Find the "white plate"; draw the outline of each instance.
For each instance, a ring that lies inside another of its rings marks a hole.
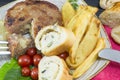
[[[98,58],[95,63],[91,66],[87,72],[86,72],[79,78],[76,80],[87,80],[92,78],[93,77],[103,69],[109,62],[108,60],[103,60],[105,59]],[[3,20],[7,10],[11,7],[16,3],[24,0],[18,0],[13,2],[12,2],[2,7],[0,7],[0,20]],[[103,27],[101,27],[101,37],[104,37],[106,41],[106,48],[110,48],[111,46],[107,36]],[[60,10],[62,6],[66,0],[46,0],[44,1],[49,1],[58,6]],[[10,60],[10,56],[0,56],[0,66],[2,66],[5,62]],[[79,0],[78,3],[81,4],[86,4],[81,0]]]

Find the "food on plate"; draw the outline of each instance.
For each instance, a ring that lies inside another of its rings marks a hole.
[[[115,3],[120,2],[120,0],[100,0],[100,4],[99,2],[101,8],[106,9],[107,9],[113,6]]]
[[[86,3],[82,0],[76,1],[78,0],[68,0],[74,9],[75,9],[76,11],[79,6],[79,4],[82,5],[86,5]],[[79,3],[79,1],[80,1],[80,2]]]
[[[25,37],[25,35],[23,36],[20,34],[11,34],[8,38],[8,40],[9,44],[8,44],[10,52],[11,52],[11,56],[13,57],[17,57],[22,54],[24,54],[27,49],[31,47],[34,47],[34,42],[32,38],[26,35]],[[26,36],[27,36],[27,37],[26,38]]]
[[[83,29],[84,31],[79,31],[82,30],[78,28],[82,28],[80,26],[87,26],[92,16],[96,14],[94,13],[96,13],[98,9],[95,7],[88,6],[82,5],[80,5],[76,11],[75,17],[74,15],[67,25],[66,27],[65,25],[66,28],[74,32],[74,34],[77,36],[81,33],[79,32],[83,33],[81,32],[85,33],[83,32],[87,29]],[[85,27],[83,27],[83,28],[84,28]]]
[[[99,33],[100,29],[99,30],[100,26],[99,28],[100,23],[99,20],[94,17],[95,14],[97,10],[98,9],[90,6],[79,6],[79,7],[75,16],[71,19],[70,23],[68,23],[69,27],[68,25],[67,28],[73,31],[77,38],[75,42],[69,52],[69,56],[70,55],[67,59],[67,61],[68,65],[74,68],[79,66],[80,63],[81,65],[81,63],[91,52],[94,48],[95,47],[100,31]],[[73,21],[74,24],[70,25]],[[86,48],[88,49],[87,51]],[[88,48],[86,47],[90,47]]]
[[[120,26],[113,28],[111,32],[111,36],[116,43],[120,44]]]
[[[19,65],[21,68],[21,70],[20,71],[23,77],[31,77],[31,79],[29,80],[38,80],[38,65],[42,58],[42,54],[41,53],[37,53],[37,51],[35,47],[31,47],[33,48],[30,48],[23,54],[18,57],[17,61]]]
[[[57,56],[52,56],[46,57],[47,56],[43,57],[39,64],[38,72],[40,72],[38,74],[39,80],[73,80],[71,75],[69,74],[69,70],[66,64],[63,59],[62,59]]]
[[[77,38],[71,49],[69,53],[71,58],[70,61],[71,59],[72,63],[74,63],[74,59],[73,56],[75,56],[77,50],[80,42],[82,41],[83,37],[86,32],[87,28],[91,18],[94,16],[97,11],[97,8],[89,6],[79,6],[77,10],[77,11],[76,15],[72,18],[66,27],[68,29],[72,30],[76,36]]]
[[[38,67],[38,63],[39,63],[43,56],[41,53],[35,53],[35,54],[31,56],[31,55],[27,53],[28,50],[31,50],[32,53],[33,49],[32,51],[33,47],[32,49],[30,47],[25,53],[19,56],[18,59],[18,64],[22,67],[30,67],[31,66]],[[36,52],[36,51],[35,50],[35,52]]]
[[[39,68],[36,67],[32,68],[31,73],[32,74],[30,74],[32,79],[34,80],[38,80],[38,69]]]
[[[91,53],[94,49],[98,40],[100,33],[100,23],[97,19],[93,17],[88,25],[88,29],[87,30],[85,35],[84,33],[84,36],[81,42],[80,41],[78,45],[77,43],[78,46],[75,52],[71,51],[71,55],[68,57],[67,61],[69,65],[70,66],[74,68],[78,67],[82,62],[83,64],[83,62]]]
[[[37,49],[40,50],[41,50],[41,51],[45,56],[58,55],[63,52],[68,51],[69,51],[69,50],[72,46],[76,38],[75,37],[72,31],[69,30],[56,24],[54,25],[50,25],[40,30],[37,35],[35,39],[35,44]]]
[[[104,25],[107,25],[112,28],[119,26],[120,26],[120,13],[119,15],[120,11],[120,2],[116,3],[114,3],[116,4],[112,7],[108,9],[107,9],[101,13],[99,17],[101,21]]]
[[[97,44],[95,48],[92,52],[83,62],[73,73],[73,78],[78,78],[79,77],[88,70],[91,65],[97,60],[98,56],[98,52],[103,49],[105,48],[105,43],[104,38],[99,38],[99,41],[98,39]]]
[[[37,14],[36,11],[33,11],[33,14],[31,12],[30,14],[35,16],[32,17],[34,17],[32,23],[33,27],[32,25],[32,36],[35,38],[37,34],[41,29],[42,28],[46,26],[55,24],[56,23],[60,25],[62,25],[62,18],[61,13],[58,8],[54,5],[50,3],[46,2],[42,2],[41,0],[41,3],[38,7],[40,8]],[[33,15],[35,14],[39,15],[39,16]],[[33,7],[32,9],[34,9]],[[36,7],[35,8],[36,10]]]
[[[68,52],[64,52],[58,55],[58,56],[63,59],[66,60],[66,59],[69,55],[69,53]]]
[[[120,27],[120,13],[119,15],[120,11],[120,2],[116,3],[111,7],[112,8],[107,9],[101,13],[99,17],[101,21],[104,25],[108,25],[111,29],[112,27],[111,36],[116,43],[120,44],[120,37],[119,39],[120,33],[120,29],[119,31]]]
[[[25,26],[21,26],[28,23],[29,23],[32,18],[29,14],[28,10],[26,6],[26,3],[24,2],[20,2],[18,3],[8,10],[6,14],[4,24],[5,22],[5,26],[9,33],[17,33],[26,32],[28,28],[29,29],[31,27],[27,27],[27,29]]]
[[[5,18],[5,25],[9,33],[25,33],[29,31],[31,28],[32,33],[31,31],[31,34],[34,39],[37,34],[39,30],[45,26],[51,25],[57,23],[60,25],[62,25],[62,18],[61,13],[57,7],[53,4],[49,2],[45,1],[23,1],[18,3],[8,10]],[[22,26],[26,24],[32,24],[28,27]]]
[[[38,67],[38,65],[41,59],[42,59],[42,55],[38,54],[35,54],[33,57],[33,62],[34,66]]]
[[[27,49],[26,54],[27,54],[32,57],[37,53],[37,49],[34,47],[30,47],[32,48]]]
[[[32,63],[32,58],[28,55],[24,55],[26,54],[19,56],[18,60],[18,64],[22,67],[27,67],[31,65]]]
[[[30,76],[31,71],[29,67],[23,67],[22,70],[22,72],[21,72],[23,76]]]
[[[17,3],[11,8],[7,11],[7,14],[6,14],[4,23],[7,30],[10,34],[8,39],[10,49],[12,56],[15,56],[19,54],[17,53],[18,51],[20,55],[21,54],[25,52],[26,50],[27,49],[34,46],[33,40],[37,34],[39,30],[45,26],[50,25],[57,23],[60,25],[62,25],[62,18],[61,13],[57,7],[53,4],[49,2],[45,1],[24,1]],[[25,35],[27,32],[27,34],[31,33],[32,38],[28,38],[28,37],[22,35]]]
[[[62,16],[64,25],[65,27],[68,23],[70,19],[71,21],[71,18],[75,15],[75,11],[73,7],[70,3],[71,2],[65,1],[67,2],[63,5],[62,10]]]

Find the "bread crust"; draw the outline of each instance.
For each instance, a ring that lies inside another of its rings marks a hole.
[[[49,73],[47,73],[47,70],[45,71],[45,73],[42,73],[42,70],[45,70],[43,68],[45,64],[46,66],[49,67],[47,66],[50,63],[51,64],[52,63],[52,64],[55,64],[58,65],[59,68],[58,68],[59,69],[57,74],[52,71],[53,73],[56,74],[56,76],[54,76],[54,79],[52,79],[52,80],[71,80],[73,79],[72,76],[69,74],[69,68],[67,66],[64,60],[58,57],[58,56],[50,56],[50,57],[47,57],[46,56],[42,58],[42,60],[40,62],[38,66],[38,69],[39,71],[38,71],[39,73],[38,72],[39,80],[44,80],[44,79],[42,79],[43,76],[42,75],[44,74],[45,75],[45,74],[49,74]],[[50,67],[54,67],[54,65],[53,66],[50,66]],[[49,71],[48,71],[49,72]],[[48,76],[47,76],[48,77]],[[51,80],[51,79],[50,80]]]
[[[66,29],[63,27],[61,27],[57,25],[51,25],[49,26],[48,26],[44,28],[42,29],[44,30],[39,31],[39,32],[35,39],[35,44],[38,50],[41,50],[42,53],[47,56],[57,55],[61,54],[61,53],[66,51],[69,52],[69,50],[72,46],[76,38],[72,31],[70,31]],[[42,45],[41,40],[42,37],[45,33],[46,35],[48,31],[49,32],[50,29],[52,32],[58,32],[56,33],[60,34],[59,39],[58,40],[60,41],[53,42],[53,44],[49,47],[42,48],[41,43]],[[56,43],[57,43],[57,45],[53,45]]]
[[[101,21],[104,25],[107,25],[112,28],[115,27],[119,26],[120,24],[120,13],[119,15],[120,11],[120,2],[118,3],[117,3],[112,7],[109,9],[107,9],[101,13],[99,17]]]
[[[120,44],[120,26],[113,28],[111,32],[111,36],[116,43]]]

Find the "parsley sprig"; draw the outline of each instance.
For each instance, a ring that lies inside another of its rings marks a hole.
[[[69,1],[75,10],[79,7],[78,6],[77,1],[79,0],[69,0]]]

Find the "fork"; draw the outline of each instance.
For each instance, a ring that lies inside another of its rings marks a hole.
[[[10,55],[9,47],[7,46],[8,42],[6,41],[0,41],[0,56],[3,55],[1,56],[5,55],[4,56]]]
[[[101,50],[98,54],[98,56],[104,59],[111,60],[109,61],[114,61],[120,63],[120,57],[119,59],[120,55],[120,51],[115,50],[108,48]],[[6,56],[11,54],[9,50],[9,47],[7,46],[8,42],[6,41],[0,41],[0,56]],[[1,45],[2,45],[2,46],[1,47]],[[4,45],[4,46],[3,47],[3,45]],[[6,46],[5,47],[5,45],[6,45]]]

